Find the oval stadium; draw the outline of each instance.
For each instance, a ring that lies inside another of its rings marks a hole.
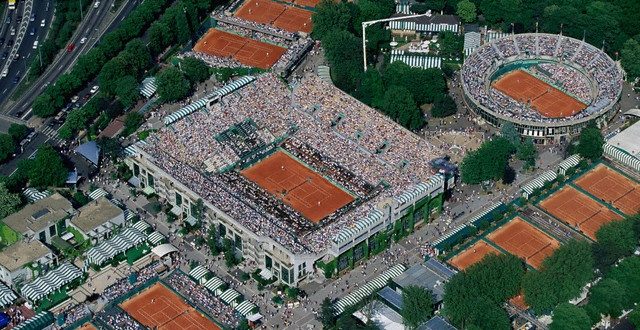
[[[493,125],[498,127],[507,122],[512,122],[523,136],[532,138],[536,143],[555,143],[568,140],[590,122],[595,120],[598,125],[606,124],[618,108],[617,104],[621,94],[623,74],[618,66],[609,56],[599,49],[583,41],[560,35],[537,33],[511,35],[484,43],[473,52],[465,61],[461,70],[461,80],[466,102],[474,112]]]

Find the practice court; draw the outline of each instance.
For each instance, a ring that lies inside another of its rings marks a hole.
[[[640,212],[640,185],[614,170],[602,164],[600,164],[575,181],[576,184],[586,191],[599,198],[603,201],[612,205],[627,215],[634,215]]]
[[[485,242],[485,241],[480,240],[474,244],[463,251],[462,251],[449,260],[448,259],[448,263],[455,267],[459,270],[463,270],[482,260],[486,256],[492,254],[500,254],[501,252],[497,249]]]
[[[317,223],[340,208],[354,200],[352,196],[336,186],[322,176],[282,151],[279,151],[241,172],[243,176],[252,181],[297,211],[310,221]]]
[[[516,217],[488,235],[487,238],[503,249],[525,260],[528,264],[537,269],[541,266],[542,262],[557,249],[560,245],[558,241],[522,219],[518,217]]]
[[[175,329],[198,330],[220,330],[220,327],[210,320],[184,301],[169,289],[160,283],[157,283],[123,303],[119,306],[135,319],[142,324],[151,329],[162,329],[171,330]]]
[[[218,57],[230,57],[245,65],[265,69],[271,68],[280,58],[286,52],[285,48],[241,36],[212,28],[200,39],[193,49],[194,51]]]
[[[248,0],[236,11],[235,16],[245,20],[263,24],[269,24],[290,32],[301,32],[310,33],[312,30],[312,12],[310,11],[269,0]],[[314,2],[308,0],[310,5]]]
[[[586,108],[585,104],[570,96],[541,80],[522,70],[516,70],[506,74],[493,83],[493,87],[510,97],[524,104],[528,104],[543,116],[549,118],[560,118],[572,116]]]
[[[601,226],[612,221],[620,220],[623,218],[605,206],[601,204],[574,188],[569,186],[565,186],[559,191],[550,196],[541,202],[540,206],[545,210],[560,220],[576,228],[593,240],[596,240],[596,233]]]

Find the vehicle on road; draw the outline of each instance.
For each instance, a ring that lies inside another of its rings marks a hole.
[[[96,85],[92,87],[90,91],[91,94],[95,94],[98,91],[99,87],[100,86]]]
[[[12,27],[10,31],[10,35],[13,36],[14,36],[16,32],[14,27]]]
[[[79,96],[77,95],[76,95],[71,99],[71,103],[75,103],[79,100]]]
[[[98,8],[100,4],[100,1],[96,1],[94,4],[94,8]]]
[[[31,14],[30,20],[31,22],[35,21],[36,17],[35,14]]]
[[[14,41],[13,39],[9,39],[9,42],[8,40],[7,45],[8,47],[12,47],[14,45]]]
[[[8,56],[9,55],[9,51],[5,51],[2,53],[1,60],[5,60]]]
[[[1,76],[2,78],[6,77],[8,74],[8,68],[6,68],[2,71]]]
[[[14,77],[13,82],[15,84],[17,84],[19,82],[20,78],[20,72],[21,74],[20,70],[19,73],[18,71]]]
[[[0,37],[0,45],[3,44],[4,44],[5,40],[5,38],[4,37]]]
[[[46,21],[44,18],[41,22],[40,26],[43,27],[45,27],[46,23]]]
[[[38,42],[40,41],[36,40],[35,40],[33,44],[33,49],[37,49],[38,45]]]
[[[67,49],[66,47],[67,52],[71,52],[75,49],[75,45],[74,43],[70,43],[67,47]]]
[[[84,44],[86,42],[87,38],[85,37],[83,37],[80,41],[81,44]]]
[[[30,30],[29,34],[33,36],[35,33],[35,27],[32,27]]]

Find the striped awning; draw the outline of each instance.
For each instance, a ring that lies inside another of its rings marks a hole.
[[[133,211],[129,209],[125,209],[123,213],[124,213],[125,221],[128,222],[132,220],[136,215],[137,214]]]
[[[604,151],[604,155],[609,158],[617,161],[633,169],[638,172],[640,172],[640,160],[632,155],[606,142],[603,147]]]
[[[336,244],[341,245],[345,242],[354,237],[358,236],[359,233],[372,227],[383,220],[384,213],[377,209],[372,210],[368,216],[362,219],[357,221],[352,227],[346,228],[342,230],[335,236],[334,241]]]
[[[11,289],[1,282],[0,283],[0,307],[5,307],[9,305],[14,302],[17,298],[17,296]]]
[[[137,150],[135,146],[134,145],[130,145],[125,148],[124,151],[125,156],[130,157],[134,156],[137,152]]]
[[[200,265],[196,267],[189,272],[189,275],[197,281],[200,282],[206,275],[210,273],[210,271],[208,269],[201,265]]]
[[[219,278],[214,276],[205,283],[204,284],[205,287],[217,296],[218,295],[220,294],[219,289],[225,286],[225,282],[223,281]]]
[[[21,292],[24,297],[33,302],[39,300],[60,289],[65,285],[82,276],[82,272],[80,269],[68,262],[62,263],[62,265],[22,287]]]
[[[165,240],[165,236],[159,232],[157,231],[153,232],[148,236],[148,241],[149,241],[151,245],[155,246],[161,243]]]
[[[239,304],[235,308],[235,310],[239,312],[241,315],[246,316],[253,313],[257,307],[256,305],[250,302],[245,300]]]
[[[390,63],[398,62],[402,62],[412,67],[425,69],[432,68],[440,68],[443,60],[439,57],[432,56],[418,55],[407,52],[400,50],[393,50],[392,49]]]
[[[101,265],[110,260],[117,255],[125,252],[146,240],[146,236],[137,229],[129,227],[127,228],[121,233],[107,240],[92,248],[86,253],[87,261],[90,264]]]
[[[459,30],[459,24],[433,23],[417,23],[413,21],[405,20],[398,20],[389,22],[389,27],[393,30],[405,30],[419,32],[434,32],[451,31],[457,33]]]
[[[41,192],[34,188],[25,188],[22,193],[28,201],[32,203],[38,200],[42,199],[52,194],[48,191]]]
[[[475,226],[475,222],[481,219],[485,216],[492,212],[496,209],[502,205],[502,202],[498,202],[493,204],[472,218],[467,222],[470,224],[474,224]]]
[[[565,171],[572,167],[573,167],[579,164],[581,158],[578,154],[574,154],[561,162],[558,166],[561,169]]]
[[[185,117],[199,109],[204,107],[209,101],[218,97],[224,96],[240,88],[256,79],[252,76],[244,76],[229,84],[228,84],[212,93],[188,105],[169,115],[165,117],[163,121],[165,125],[169,125],[180,119]]]
[[[107,196],[108,194],[105,190],[101,188],[97,188],[89,194],[89,196],[92,200],[96,200],[101,197]]]
[[[456,227],[450,232],[441,237],[435,241],[434,241],[432,245],[435,246],[436,246],[453,236],[465,228],[467,225],[468,224],[464,223]]]
[[[549,170],[526,184],[522,187],[522,191],[527,195],[526,197],[531,194],[537,189],[544,187],[546,183],[554,180],[557,178],[557,174],[555,171]]]
[[[500,39],[512,35],[509,33],[493,31],[487,31],[485,34],[485,40],[486,42],[490,42],[494,40]]]
[[[147,98],[150,98],[157,91],[157,87],[156,78],[154,77],[148,77],[143,80],[141,85],[139,89],[141,94]]]
[[[229,289],[228,289],[220,295],[220,299],[222,299],[226,304],[231,305],[236,299],[240,297],[240,293],[235,290],[231,288]]]
[[[21,323],[17,326],[12,329],[17,330],[39,330],[44,329],[49,326],[53,324],[55,320],[54,316],[51,312],[47,311],[42,311],[31,318]]]
[[[410,9],[410,5],[408,4],[396,4],[396,13],[408,14],[412,14],[411,10]]]
[[[132,225],[131,228],[137,229],[138,231],[143,232],[144,232],[151,227],[150,226],[147,222],[140,220]]]
[[[335,303],[334,308],[337,316],[344,311],[346,307],[357,304],[366,297],[379,290],[387,284],[389,280],[398,276],[403,273],[406,269],[405,265],[399,264],[387,270],[380,275],[346,296],[340,299]]]

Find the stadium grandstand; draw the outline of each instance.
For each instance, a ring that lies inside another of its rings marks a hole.
[[[523,136],[532,138],[536,143],[554,143],[568,140],[590,122],[594,121],[601,126],[607,124],[619,107],[618,102],[622,89],[622,72],[616,63],[607,55],[599,49],[583,41],[560,35],[538,33],[510,34],[494,33],[479,39],[483,44],[474,49],[466,59],[460,74],[466,103],[479,115],[491,124],[499,127],[506,122],[513,122]]]
[[[157,194],[171,203],[173,212],[189,218],[194,216],[192,208],[200,198],[206,207],[204,220],[216,226],[223,237],[231,239],[244,258],[254,261],[258,268],[267,269],[281,282],[294,286],[314,272],[318,262],[335,265],[338,270],[345,269],[371,251],[379,249],[380,236],[407,232],[441,208],[444,190],[455,178],[432,172],[429,160],[442,156],[436,147],[316,76],[311,74],[289,86],[271,72],[255,77],[241,78],[242,83],[231,83],[224,91],[211,94],[211,98],[198,101],[199,107],[169,118],[164,127],[146,139],[127,148],[127,162],[144,192]]]

